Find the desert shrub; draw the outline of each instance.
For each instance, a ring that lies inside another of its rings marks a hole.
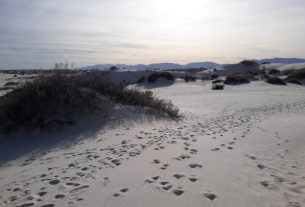
[[[276,69],[270,69],[268,72],[269,75],[276,75],[281,73],[282,72]]]
[[[215,83],[214,85],[213,83],[211,89],[214,90],[223,90],[224,89],[224,85],[223,84]]]
[[[288,79],[287,82],[290,83],[299,85],[303,85],[302,84],[299,80],[293,79]]]
[[[173,74],[169,72],[155,72],[153,73],[149,76],[147,77],[147,81],[151,83],[155,82],[160,78],[165,78],[166,80],[173,81],[175,80],[175,78]]]
[[[287,78],[288,79],[302,80],[305,79],[305,69],[301,69],[299,70],[295,70],[290,73]]]
[[[233,74],[235,75],[231,75],[227,76],[224,82],[224,84],[230,85],[245,84],[251,82],[246,78],[249,77],[245,74]]]
[[[219,77],[219,75],[217,74],[212,74],[211,76],[211,80],[213,80]]]
[[[184,82],[191,82],[189,81],[194,82],[198,79],[196,77],[189,75],[187,75],[182,78],[186,81]]]
[[[277,77],[267,77],[266,82],[271,84],[282,85],[286,85],[286,82],[283,80]]]
[[[282,74],[286,76],[293,74],[296,70],[294,69],[290,69],[282,71]]]
[[[114,66],[111,66],[109,70],[113,71],[118,70],[118,67]]]
[[[213,81],[212,80],[212,84],[219,83],[223,83],[224,81],[225,80],[217,79]]]
[[[258,63],[256,61],[252,60],[244,60],[239,63],[246,66],[258,66]]]
[[[142,76],[137,82],[136,80],[136,84],[140,84],[145,82],[146,81],[146,77],[144,76]]]
[[[96,112],[105,112],[110,102],[119,103],[125,105],[138,106],[146,109],[157,110],[175,118],[179,118],[179,110],[169,101],[153,97],[152,92],[143,92],[131,89],[126,89],[124,85],[108,82],[98,75],[93,74],[84,76],[70,76],[60,72],[55,74],[41,77],[18,88],[0,98],[0,133],[9,133],[13,130],[24,129],[29,130],[37,128],[44,129],[48,127],[50,123],[71,124],[78,116]]]
[[[18,82],[8,82],[3,85],[5,86],[14,86],[18,85]]]

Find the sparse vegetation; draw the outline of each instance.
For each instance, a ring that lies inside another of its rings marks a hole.
[[[147,81],[150,83],[156,82],[159,78],[164,78],[169,81],[174,81],[175,79],[174,75],[172,73],[168,72],[155,72],[153,73],[149,76],[147,77]]]
[[[67,70],[72,69],[70,70],[75,69],[76,69],[75,66],[75,64],[73,63],[69,63],[67,59],[65,62],[56,62],[54,65],[54,69],[57,70]]]
[[[250,82],[248,79],[249,76],[246,74],[233,74],[235,75],[231,75],[227,76],[224,82],[224,84],[231,85],[233,85],[246,84]]]
[[[211,80],[213,80],[219,77],[219,75],[214,73],[214,74],[211,75]]]
[[[136,84],[140,84],[145,83],[146,79],[145,75],[144,77],[143,75],[137,82],[136,80]]]
[[[213,83],[211,89],[214,90],[223,90],[224,89],[224,85],[223,84],[215,83],[214,85]]]
[[[303,85],[302,84],[299,80],[292,79],[288,79],[287,82],[290,83],[299,85]]]
[[[213,81],[212,80],[212,84],[219,83],[223,83],[224,81],[225,80],[217,79]]]
[[[277,77],[267,77],[266,80],[267,83],[278,85],[286,85],[286,82],[283,80]]]
[[[281,74],[281,71],[280,71],[276,69],[270,69],[268,72],[269,75],[277,75]]]
[[[252,60],[244,60],[239,63],[246,66],[258,66],[258,63],[256,61]]]
[[[198,79],[196,77],[188,74],[184,76],[183,79],[186,80],[184,81],[188,83],[189,82],[194,82]]]
[[[298,80],[304,80],[305,78],[305,69],[302,69],[298,70],[294,70],[289,73],[287,79],[289,80],[293,79]]]
[[[125,105],[138,106],[146,109],[157,110],[170,116],[175,118],[179,118],[179,110],[169,101],[153,97],[152,92],[143,92],[131,89],[126,89],[124,85],[111,83],[104,80],[102,76],[98,74],[82,75],[70,75],[58,72],[55,74],[43,76],[16,89],[0,98],[0,133],[4,134],[9,133],[14,130],[23,129],[30,130],[38,128],[45,129],[54,123],[61,124],[72,124],[75,119],[79,116],[95,112],[106,112],[110,102],[119,103]]]
[[[109,70],[113,71],[118,70],[118,67],[116,66],[111,66]]]

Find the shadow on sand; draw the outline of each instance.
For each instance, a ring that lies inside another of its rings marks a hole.
[[[0,166],[4,166],[9,162],[17,159],[23,156],[40,156],[55,148],[65,149],[74,145],[85,139],[94,139],[101,133],[119,127],[125,127],[134,125],[141,122],[150,122],[162,119],[170,119],[157,113],[158,112],[149,113],[135,107],[123,106],[122,106],[111,109],[106,118],[105,116],[95,116],[77,121],[74,125],[65,127],[58,131],[49,132],[45,131],[33,132],[28,134],[20,132],[18,134],[4,135],[0,135]]]

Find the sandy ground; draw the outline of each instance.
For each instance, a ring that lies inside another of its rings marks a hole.
[[[257,81],[249,84],[237,86],[226,86],[224,91],[212,91],[210,83],[198,81],[188,84],[178,80],[177,83],[164,87],[148,87],[156,96],[172,100],[186,116],[182,121],[125,119],[98,130],[90,134],[79,134],[71,139],[66,139],[66,134],[72,134],[73,128],[66,132],[43,136],[39,134],[21,137],[22,144],[7,140],[0,142],[0,206],[48,206],[133,207],[205,206],[250,207],[294,207],[305,206],[305,127],[305,87],[296,85],[276,86]],[[47,138],[50,143],[42,147],[38,144]],[[57,137],[57,141],[52,142],[51,137]],[[113,116],[113,121],[122,117]]]

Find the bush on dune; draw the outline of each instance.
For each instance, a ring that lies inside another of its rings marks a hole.
[[[57,73],[47,76],[43,76],[16,89],[0,98],[0,133],[5,134],[20,129],[31,130],[37,128],[43,129],[48,127],[51,123],[66,124],[72,124],[74,119],[83,115],[98,112],[106,112],[110,102],[119,103],[125,105],[138,106],[147,109],[157,110],[175,118],[179,118],[179,111],[171,102],[155,98],[151,92],[143,92],[131,89],[126,89],[124,85],[107,82],[101,76],[97,75],[86,76],[80,75],[69,75],[61,73]]]
[[[250,77],[246,74],[233,74],[235,75],[231,75],[227,76],[224,82],[224,84],[231,85],[233,85],[246,84],[250,82],[248,79]]]
[[[270,69],[268,72],[269,75],[277,75],[281,74],[281,71],[280,71],[276,69]]]
[[[283,80],[277,77],[267,77],[266,80],[267,83],[278,85],[286,85],[286,82]]]
[[[223,90],[224,89],[224,85],[223,84],[215,83],[214,85],[213,83],[211,89],[214,90]]]
[[[225,80],[217,79],[213,81],[212,80],[212,84],[219,83],[223,83],[224,81]]]
[[[258,66],[258,63],[256,61],[252,60],[244,60],[239,63],[246,66]]]
[[[172,73],[168,72],[156,72],[152,73],[149,77],[148,75],[147,80],[150,83],[152,83],[156,82],[159,78],[164,78],[169,81],[174,81],[175,79],[174,75]]]
[[[289,79],[300,80],[304,80],[305,78],[305,69],[301,69],[299,70],[295,70],[291,71],[287,78],[289,81]]]
[[[290,83],[299,85],[303,85],[302,84],[299,80],[292,79],[288,79],[287,82]]]
[[[188,83],[189,82],[194,82],[198,79],[196,77],[188,74],[184,76],[183,79],[186,80],[184,81]]]

